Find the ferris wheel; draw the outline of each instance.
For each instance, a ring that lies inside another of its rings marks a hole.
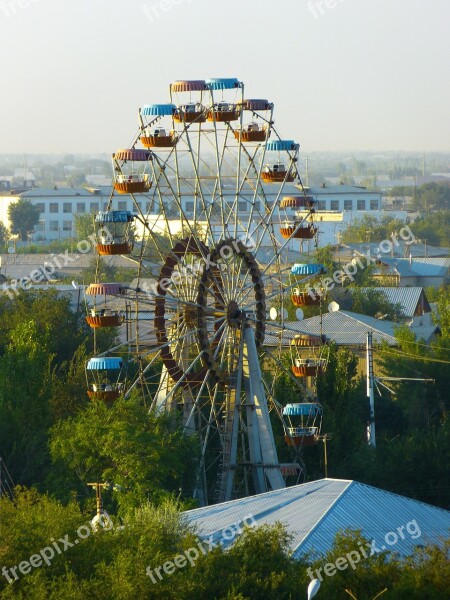
[[[318,239],[314,219],[314,202],[303,186],[298,169],[299,144],[279,136],[274,123],[274,105],[266,99],[247,99],[241,81],[230,78],[174,82],[170,87],[168,103],[144,105],[139,111],[139,128],[130,147],[113,153],[114,188],[107,206],[96,218],[99,255],[125,255],[137,268],[132,286],[93,281],[85,293],[93,299],[86,319],[95,332],[101,327],[124,326],[127,337],[106,353],[92,357],[86,367],[89,396],[111,403],[121,395],[143,394],[153,410],[179,412],[187,435],[198,436],[200,465],[192,492],[202,505],[285,487],[287,478],[302,472],[301,449],[319,439],[322,408],[314,393],[314,380],[327,364],[320,355],[324,337],[301,335],[287,323],[287,306],[301,307],[321,302],[321,296],[309,296],[306,289],[323,270],[323,266],[308,263],[291,264],[306,243],[311,250]],[[298,388],[298,402],[286,405],[275,394],[278,377],[284,372]],[[280,464],[271,419],[280,419],[292,457],[291,463]],[[286,338],[292,365],[286,367]],[[299,350],[313,353],[311,357],[300,356]],[[128,199],[127,210],[123,210],[123,197]]]

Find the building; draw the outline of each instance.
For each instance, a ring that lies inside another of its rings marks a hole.
[[[417,319],[417,323],[432,325],[432,310],[427,298],[425,291],[422,287],[380,287],[376,288],[373,287],[369,288],[357,288],[362,292],[373,292],[382,293],[385,297],[386,301],[394,305],[400,305],[403,317],[409,319]],[[351,296],[354,288],[347,288]]]
[[[8,213],[9,206],[19,200],[20,196],[9,190],[9,183],[4,181],[5,185],[2,189],[2,181],[0,181],[0,221],[5,227],[9,228],[10,225]]]
[[[377,271],[372,275],[382,283],[395,282],[397,286],[404,287],[408,286],[431,287],[439,287],[450,282],[450,257],[422,258],[416,258],[410,257],[409,259],[393,258],[383,258],[379,258]]]
[[[331,549],[336,534],[347,529],[358,530],[380,550],[390,550],[402,556],[412,555],[415,546],[432,545],[443,546],[443,539],[448,539],[450,524],[450,512],[415,500],[350,480],[324,479],[207,507],[191,510],[184,513],[188,522],[196,528],[201,539],[209,539],[226,547],[237,537],[229,532],[238,532],[243,525],[253,526],[272,525],[281,521],[291,536],[290,545],[293,556],[299,558],[306,553],[311,553],[312,560],[324,555]]]
[[[104,209],[111,195],[111,185],[93,187],[61,187],[28,189],[17,195],[30,201],[40,209],[41,216],[33,240],[50,240],[69,238],[73,235],[74,214],[94,213]],[[368,212],[380,218],[385,214],[381,209],[381,194],[358,186],[321,184],[321,186],[305,188],[308,195],[316,201],[316,212],[313,218],[318,225],[320,245],[335,244],[339,239],[339,233],[343,231],[350,222]],[[260,198],[255,198],[255,191],[250,185],[242,184],[237,205],[235,199],[235,185],[225,184],[221,192],[224,205],[239,211],[238,236],[251,231],[254,238],[258,238],[258,224],[266,214],[266,209]],[[184,214],[184,220],[193,219],[197,223],[204,219],[204,203],[199,197],[195,198],[193,187],[186,184],[180,188],[181,200],[181,208]],[[158,195],[136,197],[141,211],[148,216],[151,226],[163,233],[168,226],[166,218],[158,220],[159,211]],[[270,208],[284,196],[304,194],[298,185],[286,184],[280,196],[278,186],[263,185],[262,190]],[[117,196],[113,197],[112,208],[118,210],[126,210],[137,212],[130,195]],[[289,251],[309,251],[314,249],[314,240],[290,240],[286,247]],[[169,218],[175,220],[179,219],[179,210],[175,200],[171,203],[169,199],[165,204]],[[281,219],[298,219],[307,215],[293,208],[281,213]],[[206,205],[211,202],[210,197],[214,190],[206,187],[203,191]],[[221,210],[218,206],[211,218],[220,224],[222,219]],[[279,224],[274,218],[275,232],[278,242],[284,243],[279,228]],[[270,240],[268,235],[267,240],[263,240],[262,246],[271,246]],[[406,213],[402,212],[394,215],[400,218],[406,218]],[[173,191],[161,189],[169,198]],[[216,204],[218,199],[216,190]]]
[[[382,196],[380,192],[376,191],[368,191],[365,187],[359,186],[341,184],[339,185],[329,185],[324,183],[320,186],[314,186],[307,188],[307,193],[316,200],[316,208],[318,211],[351,212],[380,211],[382,207]]]
[[[398,342],[395,336],[395,331],[400,324],[393,321],[379,319],[369,316],[359,314],[348,311],[339,310],[334,312],[328,312],[320,316],[313,317],[300,321],[286,322],[277,329],[277,325],[267,327],[264,344],[268,346],[276,346],[280,343],[287,349],[291,347],[291,343],[295,336],[303,334],[305,335],[318,336],[324,335],[328,341],[334,342],[338,347],[347,347],[354,353],[358,361],[358,373],[366,374],[366,352],[367,334],[371,331],[374,344],[379,344],[383,342],[392,347],[398,346]],[[423,319],[416,319],[408,326],[415,335],[417,340],[429,344],[439,332],[439,328],[431,322],[431,313],[429,318]],[[304,358],[312,358],[310,348],[296,348],[297,353]]]
[[[74,231],[74,215],[90,213],[94,214],[102,210],[107,203],[111,188],[76,188],[55,186],[51,188],[34,188],[20,194],[21,199],[29,200],[34,206],[39,207],[40,217],[33,236],[33,240],[44,240],[48,241],[73,237]]]
[[[347,185],[343,184],[337,185],[331,185],[324,183],[320,186],[312,186],[306,189],[307,193],[316,201],[316,213],[313,218],[319,229],[319,242],[321,246],[340,243],[342,232],[354,221],[362,218],[366,213],[380,220],[387,214],[382,205],[382,194],[377,191],[370,191],[361,186]],[[403,210],[389,211],[389,216],[406,222],[407,212]],[[306,214],[298,211],[297,216],[304,216]]]

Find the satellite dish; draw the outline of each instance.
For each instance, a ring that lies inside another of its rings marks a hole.
[[[278,316],[278,312],[276,308],[274,307],[272,307],[269,312],[270,319],[274,321],[276,320]]]
[[[13,254],[15,253],[15,249],[14,246],[9,246],[7,250],[8,252],[8,254]]]
[[[331,312],[335,312],[339,310],[340,308],[339,304],[337,302],[333,301],[328,305],[328,310],[331,314]]]
[[[281,312],[282,320],[285,321],[288,319],[288,312],[284,307]]]
[[[298,321],[302,321],[304,318],[304,313],[302,309],[300,308],[299,307],[296,311],[296,317]]]

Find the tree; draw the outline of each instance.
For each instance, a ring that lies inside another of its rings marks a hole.
[[[40,212],[38,207],[35,206],[28,200],[22,198],[15,203],[10,204],[8,208],[8,215],[11,225],[11,233],[20,235],[21,240],[26,240],[28,234],[33,232],[35,227],[39,221]]]
[[[396,320],[403,316],[403,312],[401,304],[398,303],[394,304],[388,301],[385,295],[381,290],[371,289],[370,288],[362,289],[358,287],[351,287],[352,307],[351,309],[353,312],[374,317],[378,315],[386,315],[387,320]]]
[[[123,486],[124,491],[119,498],[120,505],[138,505],[150,497],[159,495],[163,489],[179,493],[183,488],[192,489],[192,479],[195,475],[195,469],[198,441],[195,437],[185,436],[174,418],[166,415],[156,416],[152,413],[135,398],[116,401],[112,407],[107,407],[102,401],[92,403],[74,417],[58,423],[52,430],[50,447],[54,461],[64,466],[62,470],[66,475],[68,484],[74,481],[74,474],[80,482],[107,480]]]
[[[79,169],[74,172],[68,177],[67,178],[67,184],[72,187],[77,187],[85,185],[87,183],[85,174],[81,169],[80,171]]]
[[[0,245],[1,245],[5,244],[8,238],[8,230],[4,224],[0,222]]]
[[[343,233],[342,240],[345,243],[358,243],[371,241],[376,242],[380,242],[389,238],[393,232],[401,230],[405,226],[404,222],[386,215],[380,219],[375,216],[366,213],[362,218],[358,219],[347,226]]]
[[[93,235],[95,230],[94,227],[94,216],[88,213],[83,214],[74,214],[74,226],[76,238],[80,241],[89,239],[89,236]]]

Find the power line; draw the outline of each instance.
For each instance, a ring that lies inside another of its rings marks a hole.
[[[407,357],[412,358],[416,360],[420,360],[430,362],[441,363],[446,364],[450,364],[450,361],[440,360],[442,359],[436,359],[409,354],[397,350],[375,349],[374,350],[384,353],[393,354],[398,354]]]

